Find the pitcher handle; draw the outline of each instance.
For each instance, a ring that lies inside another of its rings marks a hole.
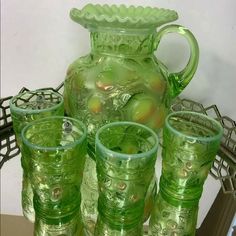
[[[188,62],[186,66],[182,71],[173,73],[170,73],[168,77],[171,88],[171,89],[170,93],[171,97],[175,97],[183,91],[183,90],[188,84],[191,80],[196,71],[198,65],[199,57],[199,49],[197,41],[193,34],[186,28],[180,25],[168,25],[164,27],[156,34],[156,47],[157,47],[162,37],[163,36],[168,33],[177,33],[183,35],[187,40],[190,46],[190,57]]]

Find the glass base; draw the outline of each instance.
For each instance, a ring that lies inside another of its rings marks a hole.
[[[84,226],[84,228],[85,236],[93,236],[98,214],[97,208],[98,196],[98,182],[96,172],[96,163],[93,159],[88,156],[87,156],[84,169],[83,180],[81,187],[81,205],[82,219]],[[145,201],[145,205],[144,216],[143,222],[146,222],[150,216],[151,210],[153,209],[155,200],[156,199],[157,189],[156,177],[155,174],[150,184]]]
[[[98,219],[95,229],[95,231],[94,235],[97,236],[143,236],[142,228],[143,228],[142,224],[140,224],[131,228],[132,229],[112,229],[109,225],[104,222],[103,221],[99,216]]]
[[[81,222],[80,214],[78,214],[72,219],[68,222],[63,224],[52,225],[45,223],[45,221],[41,219],[36,216],[34,232],[34,236],[83,236],[85,235],[83,231],[83,226]]]
[[[23,176],[22,189],[21,199],[22,203],[22,209],[24,217],[30,221],[30,222],[34,223],[35,221],[35,213],[33,205],[33,192],[31,184],[29,179],[27,176]]]
[[[96,174],[96,163],[93,159],[88,156],[87,155],[86,159],[83,176],[83,179],[81,187],[81,205],[82,219],[84,226],[85,235],[88,236],[93,236],[94,234],[94,230],[95,224],[97,220],[98,210],[97,212],[98,191],[98,182]]]
[[[196,227],[198,211],[198,206],[194,205],[196,206],[186,208],[181,206],[181,200],[178,206],[174,206],[169,203],[159,194],[158,194],[156,203],[150,219],[149,228],[149,235],[152,236],[157,236],[155,235],[162,236],[170,235],[181,236],[194,236],[196,231]]]

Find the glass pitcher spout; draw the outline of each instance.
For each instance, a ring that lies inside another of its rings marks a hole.
[[[109,31],[129,29],[133,30],[138,29],[146,30],[155,29],[163,24],[171,22],[177,19],[178,15],[176,11],[167,9],[160,8],[144,7],[140,6],[136,7],[135,6],[115,5],[110,6],[106,4],[102,5],[98,4],[95,5],[91,4],[87,4],[83,9],[79,9],[73,8],[70,13],[71,19],[92,31],[99,28],[99,29],[106,28],[111,30]]]

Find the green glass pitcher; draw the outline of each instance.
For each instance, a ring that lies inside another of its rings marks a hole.
[[[64,98],[66,113],[70,116],[81,119],[88,127],[88,135],[89,156],[94,158],[95,136],[97,130],[106,123],[123,120],[145,124],[157,132],[162,128],[166,116],[169,112],[171,101],[185,88],[192,78],[197,68],[199,56],[198,44],[192,33],[184,27],[179,25],[168,25],[156,31],[159,26],[176,20],[178,16],[174,10],[146,7],[97,5],[88,4],[82,10],[72,9],[70,15],[72,19],[90,31],[91,45],[91,52],[87,55],[78,59],[69,66],[65,82]],[[177,33],[183,35],[190,44],[190,57],[186,66],[182,71],[175,73],[170,73],[165,65],[156,58],[154,54],[162,37],[169,33]],[[93,159],[87,158],[85,166],[84,178],[82,186],[82,207],[85,215],[94,215],[92,209],[97,209],[94,201],[97,197],[97,185],[95,163]],[[148,217],[153,199],[149,198],[146,203],[145,211]],[[150,195],[155,194],[156,185],[151,183]],[[90,219],[85,223],[89,225]]]

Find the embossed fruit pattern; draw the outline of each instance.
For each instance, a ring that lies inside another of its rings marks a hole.
[[[73,232],[81,231],[81,219],[80,204],[81,200],[80,193],[80,188],[82,180],[86,150],[86,129],[84,125],[77,120],[71,118],[58,116],[53,116],[29,124],[23,131],[22,140],[23,140],[22,153],[29,168],[28,172],[34,195],[33,199],[36,218],[35,229],[35,235],[43,236],[54,235],[81,235]]]
[[[158,142],[155,134],[152,130],[140,125],[136,123],[126,122],[115,122],[102,127],[98,132],[96,139],[96,159],[99,188],[99,196],[98,205],[99,217],[96,225],[95,236],[105,235],[110,236],[116,235],[131,236],[142,236],[143,215],[145,198],[148,188],[154,176],[154,167],[156,159]]]
[[[133,121],[147,125],[157,131],[163,126],[164,120],[169,110],[170,100],[168,96],[166,88],[169,84],[164,78],[161,71],[156,70],[156,61],[152,58],[137,58],[131,59],[116,57],[109,57],[102,55],[96,56],[91,54],[78,60],[70,66],[65,83],[65,90],[64,94],[65,102],[65,109],[68,115],[79,118],[87,125],[90,143],[94,143],[94,136],[99,127],[105,124],[113,121],[124,120]]]
[[[222,127],[217,121],[199,113],[181,111],[171,114],[167,117],[163,131],[162,168],[162,174],[160,180],[160,185],[157,201],[150,220],[149,235],[154,236],[159,235],[191,236],[195,235],[198,211],[198,205],[203,189],[203,185],[206,179],[219,147],[220,141],[222,134]]]

